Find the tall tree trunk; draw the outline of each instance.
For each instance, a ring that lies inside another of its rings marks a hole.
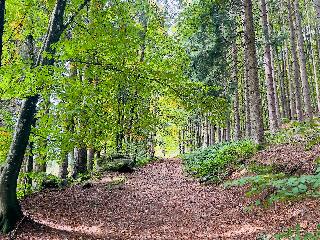
[[[299,0],[294,0],[294,5],[296,24],[296,31],[298,39],[297,43],[299,54],[300,66],[300,70],[302,85],[303,98],[304,102],[304,106],[306,111],[305,114],[307,119],[312,119],[313,115],[312,105],[311,100],[310,93],[310,89],[308,79],[306,62],[306,58],[304,50],[304,42],[302,29],[301,22],[301,15],[299,5]]]
[[[262,109],[261,98],[259,89],[258,68],[257,64],[256,47],[255,32],[254,27],[252,7],[252,0],[245,0],[244,3],[245,16],[244,20],[245,32],[245,46],[247,50],[248,55],[247,55],[248,77],[250,96],[250,104],[252,128],[252,137],[254,141],[258,144],[264,143],[264,131],[263,122]]]
[[[94,150],[95,149],[91,148],[89,149],[88,149],[87,153],[88,165],[87,163],[88,167],[88,171],[92,172],[91,171],[93,170],[94,160]]]
[[[4,30],[5,18],[4,20],[5,16],[5,0],[0,0],[0,67],[2,66],[2,62],[3,48],[3,38]]]
[[[238,52],[236,42],[235,44],[234,42],[232,51],[233,59],[233,81],[235,85],[234,104],[234,140],[237,141],[239,140],[241,136],[240,119],[239,101],[238,78]]]
[[[311,25],[309,11],[307,14],[307,19],[309,27],[308,28],[308,32],[310,44],[309,46],[310,50],[311,58],[312,71],[314,79],[315,88],[316,96],[315,103],[316,101],[317,110],[318,114],[316,115],[319,115],[320,109],[320,92],[318,80],[318,71],[317,60],[315,50],[312,45],[312,44],[314,40],[314,36]],[[316,42],[317,44],[317,41]]]
[[[17,181],[28,142],[31,130],[31,126],[34,121],[34,117],[36,112],[36,108],[39,97],[39,95],[29,96],[23,101],[20,112],[15,129],[12,141],[6,162],[0,176],[0,228],[2,232],[6,233],[13,229],[16,223],[22,216],[22,212],[16,195]],[[64,30],[68,25],[63,25],[63,18],[66,6],[66,0],[57,0],[51,18],[46,36],[41,50],[39,53],[35,66],[53,64],[53,59],[48,59],[42,55],[46,52],[54,54],[54,49],[50,46],[58,42]]]
[[[292,9],[291,0],[289,0],[288,3],[288,18],[290,30],[290,45],[292,58],[293,64],[293,70],[294,74],[293,79],[293,86],[295,90],[295,95],[294,93],[295,98],[297,118],[300,123],[303,119],[303,115],[301,103],[300,81],[300,70],[296,49],[296,40],[294,26],[293,22]]]
[[[264,62],[265,68],[266,81],[267,91],[268,109],[269,115],[269,123],[271,133],[275,133],[278,129],[279,128],[276,109],[276,104],[275,93],[276,89],[274,89],[274,83],[272,62],[271,55],[271,46],[269,32],[269,24],[267,14],[267,8],[265,0],[261,0],[262,20],[262,24],[264,36],[265,44]]]
[[[64,180],[66,180],[68,176],[68,154],[65,154],[59,167],[59,177]]]
[[[244,61],[245,65],[244,70],[245,70],[244,87],[245,111],[245,132],[246,138],[250,138],[251,136],[251,126],[250,101],[249,81],[249,69],[246,63],[248,57],[248,53],[246,47],[244,50]]]
[[[29,154],[27,155],[26,172],[27,173],[31,173],[33,170],[33,163],[34,165],[33,158],[34,158],[33,153],[33,143],[31,143],[33,142],[29,143],[28,147],[29,151],[28,149]],[[32,178],[29,176],[27,176],[26,183],[30,185],[32,185]]]
[[[320,0],[313,0],[314,2],[315,7],[317,15],[318,21],[318,25],[320,28]]]
[[[280,88],[281,106],[282,110],[281,113],[281,117],[284,118],[289,118],[289,111],[287,98],[286,85],[285,81],[286,69],[286,62],[285,64],[283,49],[280,49],[281,53],[280,60],[278,64],[278,70],[280,77]]]
[[[75,162],[73,171],[72,176],[75,180],[79,175],[80,174],[86,174],[87,172],[87,149],[84,147],[80,147],[75,150]]]

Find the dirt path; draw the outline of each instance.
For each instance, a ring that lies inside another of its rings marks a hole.
[[[106,178],[87,189],[83,189],[79,186],[74,186],[62,191],[43,192],[28,198],[22,202],[25,213],[38,223],[24,222],[19,228],[16,235],[18,239],[51,239],[100,239],[125,240],[162,239],[173,240],[184,239],[188,240],[207,239],[255,239],[260,234],[267,232],[280,230],[284,226],[293,225],[299,222],[303,224],[308,221],[307,227],[313,228],[320,216],[319,201],[307,201],[286,206],[279,205],[266,210],[260,209],[247,213],[244,207],[248,202],[243,196],[243,189],[233,189],[225,190],[219,187],[204,186],[193,180],[184,176],[181,167],[180,160],[167,160],[152,164],[131,174],[126,176],[127,180],[123,186],[112,188],[106,187]]]

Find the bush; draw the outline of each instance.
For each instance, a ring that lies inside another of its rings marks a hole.
[[[243,160],[252,156],[258,149],[258,145],[248,140],[236,142],[229,142],[215,145],[205,149],[196,151],[182,156],[184,164],[185,170],[189,173],[203,181],[219,182],[226,178],[231,172],[241,164]]]
[[[62,179],[53,175],[44,173],[42,172],[33,172],[29,173],[21,173],[19,177],[26,180],[28,179],[32,180],[32,185],[25,182],[17,185],[17,195],[18,199],[21,199],[35,192],[50,188],[58,188],[62,186]]]

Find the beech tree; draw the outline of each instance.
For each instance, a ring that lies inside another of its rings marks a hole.
[[[13,229],[16,223],[22,216],[21,208],[17,199],[16,191],[17,187],[17,182],[25,151],[28,143],[31,130],[31,127],[35,117],[37,104],[40,96],[38,94],[28,97],[23,101],[15,129],[13,138],[7,158],[6,162],[0,176],[0,202],[1,210],[0,208],[1,226],[2,232],[6,233]],[[34,64],[34,67],[45,66],[53,63],[54,62],[43,54],[48,53],[54,54],[55,51],[52,45],[58,42],[62,34],[71,22],[64,23],[64,17],[67,1],[65,0],[57,0],[49,23],[47,34],[43,43],[42,47]],[[86,5],[88,1],[87,1],[79,8],[81,9]],[[73,21],[73,17],[68,21]]]

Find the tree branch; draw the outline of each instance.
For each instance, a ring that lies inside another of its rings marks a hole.
[[[90,1],[91,0],[84,0],[84,2],[80,5],[78,9],[69,19],[64,25],[63,27],[63,31],[68,28],[70,24],[74,21],[75,18],[80,12]]]

